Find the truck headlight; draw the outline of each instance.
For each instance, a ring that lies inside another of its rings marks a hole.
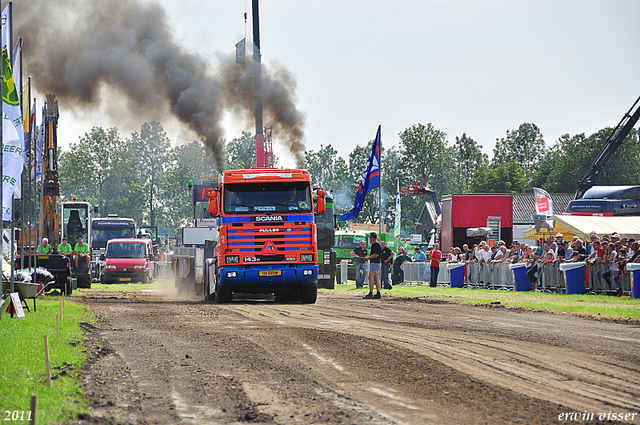
[[[304,276],[309,276],[313,275],[313,270],[306,269],[302,271]]]
[[[144,269],[145,269],[145,266],[143,265],[135,265],[134,268],[135,270]]]
[[[301,254],[300,256],[300,260],[304,262],[313,262],[314,260],[314,254]]]
[[[116,269],[116,266],[114,265],[107,265],[106,264],[105,269]]]
[[[235,271],[231,271],[227,272],[227,277],[230,278],[236,278],[237,276],[237,272]]]
[[[226,256],[225,259],[226,263],[239,263],[239,256],[235,255],[233,256]]]

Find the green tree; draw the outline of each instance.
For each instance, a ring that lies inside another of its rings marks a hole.
[[[330,145],[326,146],[321,146],[317,152],[310,150],[305,153],[305,157],[304,168],[310,172],[313,186],[323,188],[330,190],[339,190],[347,186],[345,181],[346,179],[347,167],[344,159],[338,156],[338,152]]]
[[[545,143],[539,128],[534,123],[522,123],[517,130],[507,131],[505,138],[498,139],[493,152],[493,164],[498,165],[510,162],[515,162],[532,172],[536,171],[539,163],[545,154]]]
[[[179,227],[189,224],[193,216],[193,193],[188,187],[189,180],[196,184],[202,183],[203,178],[217,176],[218,172],[215,168],[215,162],[210,152],[205,149],[203,144],[197,141],[193,141],[188,144],[174,147],[169,151],[167,163],[165,169],[165,182],[161,187],[158,194],[165,209],[163,224],[176,232]],[[198,203],[195,208],[206,208],[206,203]],[[195,216],[200,217],[199,210]]]
[[[453,181],[454,185],[452,193],[460,193],[468,191],[470,180],[476,170],[484,166],[488,165],[488,156],[482,152],[480,145],[473,139],[463,133],[461,137],[456,137],[453,147],[453,163],[455,171]]]
[[[248,169],[256,166],[256,148],[254,136],[249,132],[243,131],[241,138],[235,138],[230,142],[226,143],[225,147],[226,163],[228,169]]]
[[[101,214],[114,213],[123,216],[138,218],[140,214],[137,201],[137,196],[132,196],[132,180],[137,179],[134,167],[137,161],[133,152],[120,137],[116,128],[106,130],[100,127],[94,127],[90,132],[81,137],[78,143],[72,143],[68,152],[61,151],[58,157],[62,197],[68,200],[74,195],[79,199],[86,199],[99,208]]]
[[[445,138],[446,134],[430,124],[417,124],[405,130],[399,134],[400,140],[400,146],[401,164],[399,173],[401,186],[409,186],[415,178],[425,179],[427,186],[435,191],[439,198],[446,194],[450,194],[456,191],[455,180],[454,153],[453,148],[448,146]],[[402,222],[404,226],[411,227],[417,222],[424,205],[425,198],[419,196],[403,196],[402,201]]]
[[[484,166],[476,170],[471,179],[469,190],[472,193],[522,193],[531,190],[530,182],[529,171],[512,160],[511,162],[503,163],[493,166]]]
[[[158,195],[161,187],[165,182],[164,169],[168,159],[168,154],[171,144],[161,124],[155,121],[142,124],[139,134],[135,131],[127,142],[136,154],[138,178],[136,183],[145,197],[143,212],[143,220],[153,226],[159,225],[157,218],[161,216],[160,223],[165,219],[166,206],[161,203]]]
[[[543,188],[551,193],[556,192],[572,193],[576,191],[578,183],[585,175],[604,147],[607,139],[614,129],[605,128],[587,137],[583,133],[572,136],[566,134],[560,137],[545,155],[540,163],[539,168],[533,177],[532,185]],[[637,159],[640,155],[640,144],[638,140],[638,130],[632,130],[610,160],[599,174],[596,183],[600,185],[634,185],[640,183],[640,169],[637,165]]]

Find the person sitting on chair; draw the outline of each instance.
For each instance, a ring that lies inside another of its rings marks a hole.
[[[48,242],[48,238],[43,238],[41,244],[37,246],[36,253],[39,254],[47,255],[51,253],[51,246]]]
[[[78,268],[80,264],[89,268],[90,264],[90,257],[89,253],[90,249],[88,244],[84,243],[82,237],[78,237],[78,243],[75,244],[74,251],[76,252],[75,261],[76,268]]]
[[[62,241],[63,242],[58,245],[57,252],[62,255],[65,256],[70,257],[72,253],[73,250],[71,246],[68,242],[67,237],[63,237]]]

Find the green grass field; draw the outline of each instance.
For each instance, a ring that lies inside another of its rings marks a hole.
[[[440,287],[432,288],[425,286],[396,286],[391,290],[382,290],[383,296],[422,297],[466,304],[485,304],[498,303],[510,307],[519,307],[542,311],[548,311],[603,318],[640,320],[640,299],[594,295],[569,295],[538,292],[528,292]],[[356,289],[354,284],[347,285],[337,285],[334,290],[320,289],[324,292],[351,292],[365,295],[368,291],[368,285],[363,289]]]
[[[77,296],[65,298],[63,313],[63,319],[60,323],[59,330],[60,343],[56,342],[56,314],[60,313],[60,297],[47,296],[37,299],[37,311],[33,312],[33,301],[28,299],[30,312],[25,311],[25,319],[11,318],[6,311],[7,303],[3,305],[4,310],[0,324],[0,408],[2,423],[28,423],[28,421],[12,421],[10,416],[16,412],[26,412],[19,417],[27,418],[32,395],[37,395],[37,423],[50,423],[68,421],[76,418],[79,412],[90,412],[90,406],[79,383],[79,375],[88,358],[83,343],[83,335],[79,323],[92,321],[92,315],[82,306],[71,301]],[[51,370],[51,388],[47,388],[44,335],[48,335]],[[8,417],[6,411],[10,412]]]

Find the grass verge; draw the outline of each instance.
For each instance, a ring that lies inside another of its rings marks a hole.
[[[64,299],[63,318],[59,323],[59,344],[56,338],[56,314],[60,315],[60,297],[46,296],[37,300],[37,311],[33,311],[33,300],[28,300],[30,312],[25,311],[25,319],[12,318],[5,311],[9,301],[2,305],[4,309],[0,323],[0,403],[0,411],[4,423],[29,423],[24,421],[11,421],[12,412],[26,412],[21,417],[26,418],[30,409],[31,395],[37,395],[37,423],[54,423],[74,420],[79,413],[91,411],[89,401],[85,398],[79,380],[80,373],[88,358],[83,342],[83,336],[80,323],[93,321],[92,315],[82,306],[73,302],[74,296]],[[44,335],[48,335],[51,372],[51,389],[47,387]],[[6,411],[11,412],[8,418]]]
[[[498,290],[492,290],[442,287],[432,288],[425,286],[396,286],[391,290],[383,290],[383,296],[388,296],[435,299],[468,304],[500,304],[511,307],[518,307],[542,311],[551,311],[600,318],[620,319],[640,321],[640,299],[595,295],[569,295],[538,292],[521,292]],[[330,292],[360,293],[364,296],[368,291],[368,286],[362,289],[356,289],[354,284],[336,285],[335,290],[319,290]]]

